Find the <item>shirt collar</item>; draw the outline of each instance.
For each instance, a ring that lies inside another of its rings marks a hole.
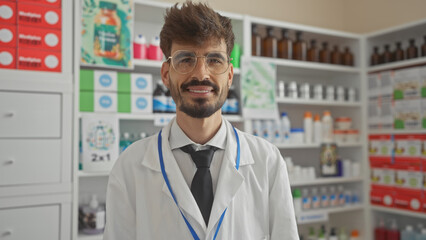
[[[204,145],[198,144],[192,141],[183,131],[177,123],[174,117],[170,131],[169,142],[172,150],[191,144],[193,145],[196,151],[203,149],[207,146],[212,146],[216,147],[220,149],[225,149],[227,133],[226,128],[226,124],[223,118],[221,124],[220,128],[216,134]]]

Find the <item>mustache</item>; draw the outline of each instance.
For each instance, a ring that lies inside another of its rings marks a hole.
[[[194,79],[190,81],[190,82],[182,84],[181,87],[182,90],[185,91],[186,91],[187,88],[191,86],[211,86],[216,93],[219,89],[219,87],[215,84],[212,82],[208,80],[203,80],[201,81]]]

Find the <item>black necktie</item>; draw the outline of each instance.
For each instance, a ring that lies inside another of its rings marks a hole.
[[[214,152],[218,149],[215,146],[205,150],[195,151],[191,145],[187,145],[181,148],[183,152],[190,154],[192,159],[196,165],[197,169],[192,181],[191,186],[191,191],[198,205],[203,217],[207,226],[209,219],[214,198],[213,194],[213,190],[212,179],[210,171],[210,166]]]

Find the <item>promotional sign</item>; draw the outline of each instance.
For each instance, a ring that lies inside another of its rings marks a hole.
[[[278,115],[275,92],[276,74],[276,65],[266,62],[261,62],[251,61],[246,58],[242,58],[242,69],[241,96],[243,115],[244,118],[255,119],[276,119]]]
[[[81,56],[80,61],[82,65],[94,65],[98,67],[112,67],[133,69],[132,57],[133,47],[132,41],[133,35],[133,1],[113,0],[93,0],[91,1],[81,1]]]
[[[93,172],[110,171],[119,155],[119,125],[118,118],[111,116],[96,117],[83,115],[82,120],[82,170],[86,172]]]

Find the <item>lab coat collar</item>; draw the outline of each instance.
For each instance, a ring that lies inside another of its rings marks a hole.
[[[219,220],[224,210],[228,207],[244,180],[244,178],[240,172],[244,166],[253,164],[254,160],[246,140],[241,132],[237,130],[240,142],[240,171],[235,168],[237,152],[237,146],[235,134],[231,124],[227,121],[223,121],[226,125],[227,135],[226,147],[218,181],[208,228],[207,228],[197,204],[181,172],[173,155],[168,141],[171,126],[170,122],[162,131],[162,140],[163,156],[166,173],[169,179],[172,189],[180,208],[186,216],[189,215],[200,225],[208,237],[210,231],[215,230]],[[142,159],[141,164],[161,174],[161,170],[158,153],[158,134],[150,139],[149,146],[144,158]],[[174,201],[165,181],[161,190]]]

